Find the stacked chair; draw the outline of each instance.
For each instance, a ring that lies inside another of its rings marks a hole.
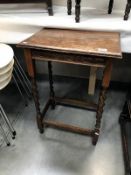
[[[4,89],[10,82],[12,79],[21,97],[24,102],[25,106],[29,105],[28,104],[27,98],[30,99],[32,98],[31,84],[25,72],[20,64],[18,59],[14,54],[12,47],[6,44],[0,43],[0,90]],[[13,139],[15,139],[16,132],[13,127],[6,114],[1,104],[0,105],[0,132],[2,135],[4,139],[4,140],[9,147],[10,143],[7,136],[7,132],[5,130],[3,126],[3,122],[5,123],[9,131],[9,132]]]
[[[75,0],[75,20],[76,22],[80,22],[80,16],[81,4],[81,0]],[[127,0],[127,2],[124,15],[123,19],[126,20],[128,20],[130,11],[131,9],[131,0]],[[71,15],[72,11],[72,0],[67,0],[67,11],[68,15]],[[108,10],[108,14],[111,14],[112,12],[114,1],[115,0],[109,0]]]
[[[11,47],[5,44],[0,44],[0,90],[4,89],[10,82],[12,78],[13,69],[14,63],[14,53]],[[14,129],[5,112],[1,104],[0,105],[0,130],[3,137],[5,141],[8,146],[10,145],[10,143],[7,136],[5,131],[3,127],[3,121],[6,124],[9,131],[12,136],[13,140],[15,137],[16,133]]]

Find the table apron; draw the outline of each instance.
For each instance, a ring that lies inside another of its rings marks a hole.
[[[105,67],[106,63],[108,59],[103,57],[99,57],[90,55],[83,55],[67,53],[56,52],[44,51],[36,51],[32,50],[32,58],[33,60],[46,61],[50,61],[59,63],[63,63],[79,65],[87,66],[98,67],[102,68]]]

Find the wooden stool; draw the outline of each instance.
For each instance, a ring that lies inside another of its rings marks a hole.
[[[86,31],[54,29],[43,29],[28,39],[18,44],[18,47],[24,48],[25,56],[28,72],[32,80],[32,87],[37,116],[37,121],[38,127],[41,133],[44,131],[44,126],[48,125],[51,126],[82,134],[86,134],[92,136],[92,144],[96,145],[100,132],[100,128],[102,115],[106,97],[106,92],[110,82],[112,66],[112,59],[121,59],[122,57],[120,46],[120,38],[119,33],[107,32],[96,32]],[[53,84],[52,71],[52,66],[51,62],[63,63],[70,64],[86,66],[103,69],[103,75],[101,88],[99,96],[98,105],[93,102],[82,101],[71,99],[59,98],[55,96]],[[54,110],[56,105],[66,105],[73,106],[90,110],[96,112],[96,123],[94,129],[90,129],[82,128],[65,124],[60,122],[53,121],[46,118],[45,115],[50,105]],[[50,96],[42,112],[40,110],[40,106],[39,102],[37,86],[36,81],[35,60],[44,61],[48,61],[49,76],[50,92]]]
[[[80,6],[81,0],[75,0],[76,5],[75,6],[75,21],[78,22],[80,21]],[[124,20],[127,20],[128,19],[131,7],[131,0],[127,0],[127,3],[124,16]],[[72,0],[67,0],[67,11],[68,15],[71,15],[72,4]],[[109,3],[108,10],[108,14],[111,14],[113,6],[114,0],[110,0]]]

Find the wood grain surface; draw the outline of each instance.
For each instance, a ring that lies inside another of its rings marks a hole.
[[[40,31],[31,37],[20,43],[18,46],[26,48],[31,48],[43,50],[50,50],[69,53],[74,53],[102,56],[116,58],[121,59],[122,57],[121,49],[120,44],[120,34],[117,32],[113,32],[93,31],[87,31],[75,30],[59,29],[55,29],[47,28],[49,29],[44,29]]]

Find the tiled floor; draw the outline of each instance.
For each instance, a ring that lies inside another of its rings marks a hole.
[[[13,116],[17,120],[14,122],[14,126],[17,132],[17,136],[15,140],[11,140],[11,146],[6,148],[5,143],[1,144],[0,151],[0,175],[124,175],[124,167],[119,123],[118,122],[118,118],[125,100],[125,92],[120,91],[108,90],[107,99],[102,121],[101,134],[97,145],[93,146],[91,142],[91,138],[89,137],[58,130],[57,129],[47,128],[43,134],[39,134],[36,124],[35,117],[35,110],[33,101],[29,101],[28,107],[25,107],[18,94],[15,87],[11,86],[4,90],[4,92],[0,94],[2,98],[0,101],[4,106],[11,120]],[[52,117],[56,120],[61,120],[67,123],[72,123],[77,124],[83,127],[93,127],[95,119],[95,114],[81,109],[72,108],[57,106],[55,111],[48,111],[48,117]],[[77,96],[77,98],[86,98],[87,96],[86,92],[87,88],[86,82],[81,80],[80,80],[78,84],[78,80],[70,81],[58,81],[55,85],[56,94],[67,96]],[[44,104],[49,94],[48,82],[39,82],[38,85],[41,97],[41,103]]]

